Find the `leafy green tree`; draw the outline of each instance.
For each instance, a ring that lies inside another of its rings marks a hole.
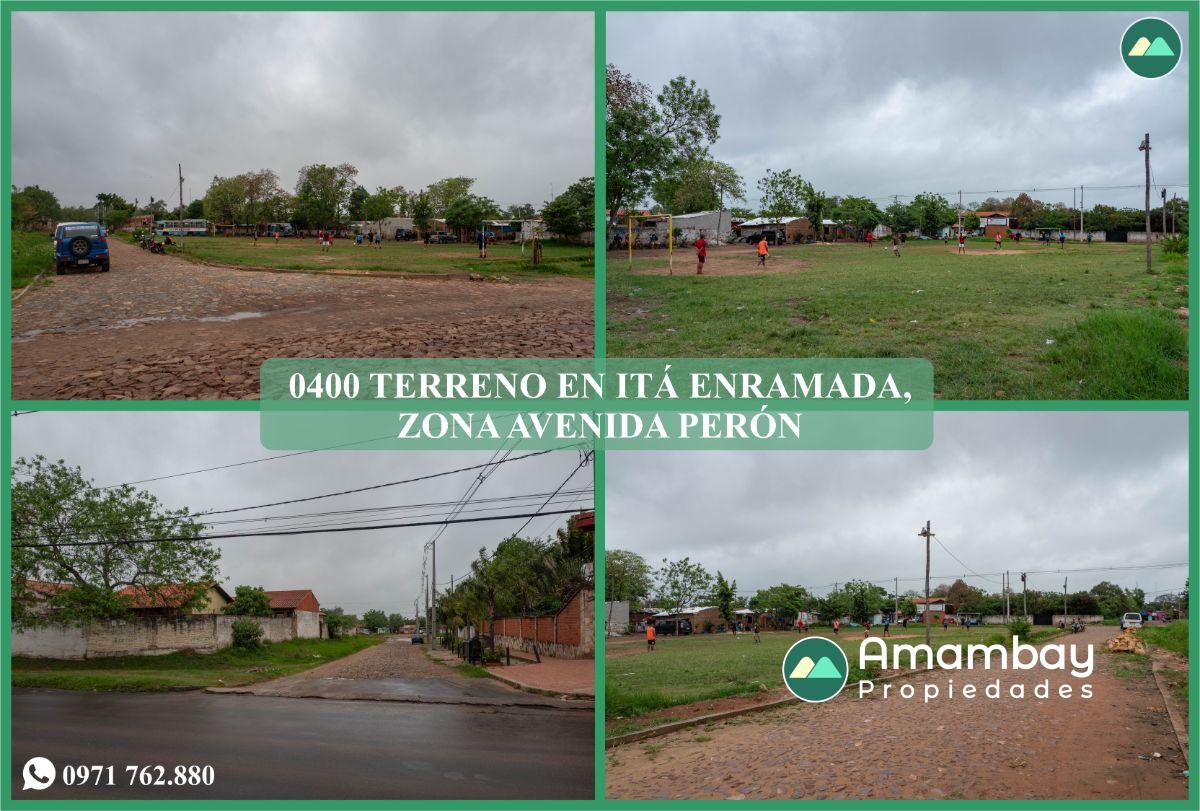
[[[189,219],[200,219],[205,218],[204,203],[204,199],[200,198],[192,201],[188,204],[185,210],[185,217]]]
[[[931,237],[937,236],[944,227],[949,225],[957,220],[957,213],[945,198],[940,195],[931,193],[921,193],[916,196],[911,204],[912,214],[923,235]]]
[[[362,203],[359,219],[375,223],[377,228],[381,227],[384,219],[394,216],[398,202],[398,193],[393,190],[382,187],[378,187],[375,193],[368,196]]]
[[[777,170],[768,169],[757,183],[760,199],[760,216],[774,219],[799,216],[804,209],[806,184],[800,175],[793,173],[791,169]],[[813,227],[820,227],[818,222]]]
[[[100,212],[99,220],[107,229],[115,231],[124,225],[134,213],[135,206],[119,195],[112,193],[101,193],[96,196]]]
[[[910,617],[915,615],[917,611],[917,607],[914,598],[908,595],[903,595],[899,601],[899,609],[900,615]]]
[[[441,179],[429,185],[425,191],[434,217],[448,218],[450,207],[454,202],[470,195],[476,179],[460,176]]]
[[[355,626],[357,619],[352,615],[348,615],[339,605],[322,611],[323,618],[330,638],[337,638],[342,636]]]
[[[536,215],[536,208],[530,203],[523,203],[521,204],[514,204],[510,206],[503,212],[503,216],[515,220],[526,220],[533,219]],[[593,189],[594,187],[594,179],[593,181]]]
[[[831,200],[827,194],[816,189],[811,183],[805,182],[802,189],[802,196],[804,204],[805,215],[812,227],[820,234],[825,216],[831,209]]]
[[[301,168],[295,190],[295,209],[297,214],[303,217],[309,227],[323,229],[338,224],[346,215],[358,170],[350,164],[345,163],[335,166],[320,164],[307,165]]]
[[[969,212],[963,216],[963,226],[965,229],[974,231],[980,227],[981,219],[975,212]]]
[[[457,198],[451,202],[445,212],[445,219],[448,226],[461,234],[468,231],[473,232],[479,228],[481,221],[495,217],[497,213],[496,203],[488,198],[468,194]]]
[[[372,609],[365,612],[362,617],[362,623],[365,628],[373,631],[377,629],[388,627],[388,617],[386,613],[381,610],[376,609]]]
[[[204,208],[216,222],[235,224],[245,224],[247,190],[245,174],[227,178],[214,177],[204,199]]]
[[[14,228],[29,229],[42,226],[45,221],[52,222],[60,218],[61,207],[54,193],[36,186],[27,186],[19,191],[14,184],[11,196],[11,219]]]
[[[689,556],[677,561],[670,561],[664,558],[662,567],[658,571],[658,603],[676,615],[685,608],[693,606],[698,598],[712,591],[713,577],[698,563],[691,563]]]
[[[355,185],[350,194],[347,209],[347,216],[352,221],[360,221],[368,218],[364,217],[363,209],[364,203],[370,195],[367,189],[360,185]]]
[[[406,619],[399,613],[392,613],[387,616],[387,625],[389,632],[395,634],[400,633],[403,627],[406,623]]]
[[[653,193],[656,200],[665,212],[676,214],[700,211],[724,209],[725,199],[745,201],[745,190],[744,181],[734,168],[728,164],[706,157],[683,162],[672,172],[663,176],[654,184]]]
[[[244,616],[260,616],[267,617],[273,615],[269,597],[261,586],[250,586],[243,585],[235,587],[235,601],[225,606],[223,610],[225,614]]]
[[[734,615],[737,585],[735,581],[727,581],[719,570],[716,576],[713,598],[719,613],[729,626],[734,625]]]
[[[262,627],[259,623],[248,617],[241,617],[232,623],[231,630],[233,648],[241,650],[255,650],[260,646],[262,637],[264,632]]]
[[[568,238],[575,238],[585,231],[592,228],[593,220],[595,187],[594,178],[586,177],[574,182],[561,194],[544,204],[542,215],[548,229],[552,232]]]
[[[864,232],[872,230],[884,221],[884,214],[872,200],[865,198],[850,196],[841,200],[834,213],[834,217],[847,224]]]
[[[609,548],[605,553],[605,578],[606,600],[611,601],[628,601],[634,610],[642,608],[654,588],[653,571],[644,557],[634,552]]]
[[[185,509],[167,510],[153,494],[125,485],[101,489],[84,477],[80,468],[38,457],[17,459],[12,466],[11,517],[12,550],[10,564],[14,626],[33,625],[45,619],[30,601],[29,580],[65,585],[50,592],[46,604],[60,620],[78,622],[127,616],[128,600],[115,592],[126,585],[144,588],[151,597],[158,597],[166,585],[182,591],[184,599],[180,607],[185,610],[202,604],[207,585],[217,580],[220,551],[201,536],[204,526]]]
[[[810,610],[816,601],[803,587],[790,585],[785,583],[758,590],[749,600],[749,606],[754,610],[774,612],[780,616],[793,617],[802,611]]]
[[[856,621],[862,623],[870,620],[873,615],[882,609],[887,593],[884,588],[861,580],[852,580],[843,586],[843,592],[846,596],[850,617]]]
[[[885,209],[885,223],[894,233],[907,233],[918,226],[911,207],[896,200]]]
[[[426,191],[421,191],[413,202],[412,213],[414,228],[420,237],[426,235],[429,231],[433,214],[433,208]]]
[[[1118,618],[1122,614],[1135,609],[1128,593],[1119,585],[1106,581],[1102,581],[1090,588],[1090,593],[1094,596],[1101,612],[1106,619]]]
[[[707,156],[708,147],[718,139],[720,118],[707,92],[694,81],[680,75],[668,82],[656,96],[647,86],[610,64],[607,68],[606,85],[606,174],[607,204],[613,219],[621,210],[638,205],[651,191],[657,181],[676,171],[682,163]]]

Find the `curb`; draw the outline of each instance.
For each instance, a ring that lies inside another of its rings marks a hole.
[[[14,294],[11,298],[10,303],[14,304],[20,300],[24,295],[32,289],[37,282],[47,275],[47,271],[45,270],[40,272],[23,287]]]
[[[563,700],[565,702],[589,702],[594,706],[595,696],[591,694],[567,691],[556,691],[527,685],[498,673],[489,668],[483,667],[488,677],[530,694],[540,695]],[[425,655],[434,662],[453,668],[458,663],[457,658],[452,654],[447,658],[435,656],[433,650],[427,650]]]
[[[1172,702],[1167,696],[1167,688],[1159,674],[1162,668],[1151,654],[1151,666],[1153,679],[1162,699],[1179,746],[1185,763],[1190,763],[1189,754],[1189,745],[1188,731],[1186,719],[1180,718]]]
[[[337,696],[314,693],[286,694],[264,693],[257,692],[253,686],[243,687],[209,687],[204,689],[205,693],[225,695],[244,695],[265,698],[304,699],[315,699],[337,701],[370,701],[382,703],[418,704],[427,705],[460,706],[556,710],[569,709],[589,710],[589,707],[559,706],[539,702],[523,701],[506,701],[490,699],[456,698],[458,699],[418,696],[398,696],[394,697],[372,696]]]

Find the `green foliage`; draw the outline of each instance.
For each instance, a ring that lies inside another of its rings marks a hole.
[[[570,238],[576,238],[583,232],[592,228],[593,220],[595,186],[594,177],[585,177],[573,183],[561,194],[544,204],[542,216],[549,231]]]
[[[957,221],[957,212],[942,195],[925,192],[916,196],[910,205],[913,219],[923,235],[933,237],[937,236],[941,229]]]
[[[605,549],[605,585],[607,601],[628,601],[632,609],[637,610],[643,606],[653,590],[653,571],[644,557],[634,552],[616,549]]]
[[[387,626],[390,633],[400,633],[403,627],[406,623],[406,619],[399,613],[392,613],[387,616]]]
[[[1175,236],[1165,237],[1162,242],[1162,252],[1167,256],[1187,257],[1189,246],[1187,233],[1182,233]]]
[[[834,212],[834,218],[844,223],[865,231],[870,231],[884,221],[884,214],[871,199],[850,196],[842,199]]]
[[[341,222],[346,215],[358,170],[352,164],[344,163],[336,166],[321,164],[307,165],[301,168],[295,189],[294,207],[297,218],[310,228],[323,229]]]
[[[758,611],[769,611],[785,617],[795,617],[799,612],[813,609],[818,601],[801,586],[794,586],[787,584],[781,584],[765,589],[760,589],[749,599],[749,607]]]
[[[273,614],[270,604],[270,600],[263,587],[241,585],[236,587],[234,602],[227,604],[223,609],[224,613],[231,615],[269,617]]]
[[[347,217],[352,221],[360,221],[366,219],[363,212],[363,207],[364,203],[370,194],[366,188],[360,185],[355,185],[349,196],[349,201],[347,207]]]
[[[495,217],[499,211],[496,204],[488,198],[467,194],[454,199],[445,210],[444,217],[449,227],[456,230],[474,232],[480,228],[481,221]]]
[[[395,190],[378,187],[376,192],[363,199],[360,214],[363,220],[377,223],[394,215],[399,202],[399,193]]]
[[[1032,625],[1028,620],[1022,617],[1014,617],[1007,624],[1008,635],[1010,639],[1015,636],[1022,640],[1026,640],[1032,630]]]
[[[1165,625],[1152,624],[1145,626],[1138,631],[1138,635],[1148,644],[1169,650],[1187,657],[1189,653],[1189,638],[1188,631],[1189,625],[1187,620],[1177,620]]]
[[[220,550],[201,538],[203,525],[191,518],[187,510],[168,510],[151,494],[128,485],[100,489],[84,477],[80,468],[38,457],[17,459],[13,465],[11,498],[13,621],[16,626],[36,624],[45,620],[32,603],[15,597],[26,591],[25,580],[67,584],[48,595],[46,604],[61,621],[78,622],[124,616],[126,610],[112,592],[129,585],[145,588],[154,597],[168,584],[189,591],[180,607],[185,611],[204,600],[204,584],[217,580]],[[131,536],[155,542],[129,544]],[[66,546],[64,542],[87,542],[89,546]]]
[[[726,200],[745,200],[745,188],[743,179],[731,165],[705,157],[683,161],[656,181],[652,190],[655,199],[664,212],[675,214],[723,209]]]
[[[380,629],[386,629],[388,626],[388,616],[383,610],[373,609],[363,613],[362,618],[362,623],[365,629],[373,631]]]
[[[916,228],[918,223],[912,206],[895,201],[886,208],[884,214],[884,222],[894,233],[906,233]]]
[[[658,591],[657,600],[660,605],[674,613],[694,605],[698,598],[711,592],[713,583],[712,577],[701,564],[691,562],[688,556],[674,562],[663,558],[663,565],[658,571]]]
[[[54,242],[42,231],[11,231],[10,241],[12,276],[12,288],[18,289],[27,285],[39,274],[53,268],[54,260]]]
[[[732,625],[734,621],[734,606],[737,588],[736,581],[727,581],[722,573],[718,570],[713,595],[713,599],[720,614],[728,624]]]
[[[685,77],[679,76],[667,83],[655,97],[649,87],[609,64],[606,78],[606,185],[610,214],[615,217],[620,210],[638,205],[664,177],[679,173],[685,163],[706,157],[709,146],[717,140],[720,120],[707,91]]]
[[[14,184],[11,196],[11,220],[14,229],[41,229],[47,222],[52,223],[60,217],[61,207],[54,193],[34,185],[25,187],[19,191]]]
[[[237,650],[253,650],[259,647],[264,632],[262,626],[254,620],[248,617],[240,617],[231,624],[232,646]]]
[[[433,217],[433,210],[431,201],[426,191],[421,191],[416,197],[412,206],[412,216],[414,224],[414,228],[422,237],[429,232],[430,224]]]
[[[443,179],[430,184],[424,192],[431,207],[432,216],[436,217],[449,218],[450,207],[456,201],[469,195],[476,179],[460,176]]]
[[[768,169],[757,183],[760,199],[760,217],[777,218],[799,216],[805,205],[805,192],[809,186],[800,175],[793,173],[791,169],[777,170]]]
[[[345,636],[357,623],[357,618],[352,615],[347,615],[339,605],[323,611],[323,617],[329,637],[333,639]]]
[[[881,610],[887,596],[887,591],[882,587],[860,580],[852,580],[843,586],[843,591],[846,597],[850,617],[857,622],[866,623],[873,615]]]

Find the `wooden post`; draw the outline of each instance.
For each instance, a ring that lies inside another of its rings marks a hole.
[[[1148,131],[1138,151],[1144,151],[1145,181],[1145,228],[1146,250],[1146,273],[1152,272],[1150,201],[1150,137]]]

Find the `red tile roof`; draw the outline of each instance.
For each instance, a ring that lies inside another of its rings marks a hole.
[[[311,589],[300,589],[298,590],[290,590],[268,591],[265,592],[269,599],[270,603],[270,607],[274,610],[298,608],[306,595],[313,595],[314,602],[316,599]]]
[[[192,596],[194,587],[190,587],[185,584],[165,584],[159,587],[153,592],[145,586],[125,586],[116,593],[130,598],[132,608],[136,609],[151,608],[177,608]],[[218,583],[210,586],[216,589],[227,601],[231,601],[230,597]],[[200,589],[205,590],[209,587],[200,585]]]
[[[44,597],[48,597],[73,588],[73,585],[69,583],[51,582],[46,581],[26,580],[25,584],[28,589]]]

